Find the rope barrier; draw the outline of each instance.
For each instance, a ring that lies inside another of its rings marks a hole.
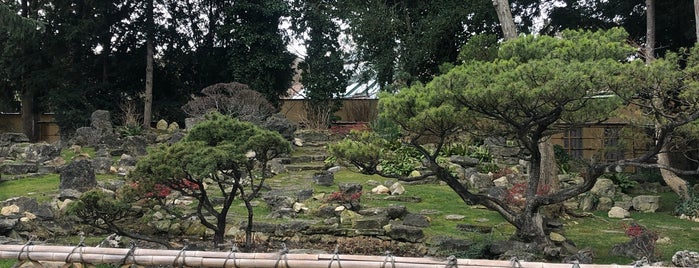
[[[580,265],[578,260],[574,260],[570,263],[572,263],[572,268],[580,268]]]
[[[282,247],[281,251],[280,249],[280,253],[279,257],[276,262],[274,267],[276,268],[280,267],[278,266],[282,258],[284,258],[285,264],[285,266],[283,267],[287,268],[289,267],[288,262],[288,257],[287,255],[289,251],[285,243],[281,243]]]
[[[454,255],[450,255],[447,259],[447,263],[445,267],[448,268],[458,268],[458,263],[457,259]]]
[[[129,251],[126,253],[121,262],[120,267],[126,267],[128,258],[131,257],[133,261],[133,264],[137,264],[135,259],[134,254],[136,247],[136,243],[133,241],[131,241]]]
[[[453,256],[441,259],[426,257],[405,257],[395,256],[388,250],[384,256],[350,255],[340,255],[339,245],[334,252],[314,254],[291,254],[285,244],[280,252],[262,253],[248,253],[240,252],[234,247],[229,251],[218,252],[214,251],[198,251],[190,249],[179,250],[147,249],[137,247],[135,242],[130,247],[114,248],[100,248],[85,246],[61,246],[39,245],[35,242],[27,242],[27,244],[11,245],[0,245],[0,259],[7,259],[20,261],[12,267],[42,267],[42,262],[60,262],[69,261],[73,267],[85,268],[89,265],[105,264],[123,268],[144,265],[148,267],[177,267],[181,264],[185,267],[202,267],[249,268],[253,267],[280,268],[298,267],[311,268],[347,268],[374,267],[389,268],[393,267],[418,268],[456,268],[513,267],[517,268],[524,267],[560,267],[578,268],[586,266],[577,262],[573,262],[566,264],[551,264],[535,262],[529,262],[525,263],[517,259],[507,260],[493,260],[459,259]],[[636,262],[636,267],[648,267],[648,259]],[[618,265],[594,265],[594,267],[618,268]],[[625,267],[634,267],[632,264]]]
[[[82,247],[86,246],[84,244],[85,237],[83,233],[81,231],[80,236],[81,237],[79,242],[71,251],[66,257],[64,262],[67,263],[71,263],[70,259],[77,249],[80,249],[79,254],[80,252],[79,258],[80,256],[80,263],[83,263],[84,261],[82,254]]]
[[[96,247],[102,247],[106,245],[104,244],[108,241],[115,239],[118,235],[116,233],[112,233],[103,239]]]
[[[342,268],[342,266],[340,262],[339,251],[339,245],[336,245],[335,249],[333,253],[333,255],[328,265],[328,268],[331,268],[332,265],[335,260],[337,260],[338,267],[341,268]]]
[[[184,267],[185,263],[185,250],[186,250],[188,246],[186,245],[183,246],[183,247],[178,253],[173,262],[172,266],[175,267],[177,264],[178,259],[182,256],[182,260],[180,264],[179,263],[179,267]]]
[[[393,268],[395,268],[395,259],[391,253],[390,251],[386,251],[386,257],[384,259],[383,264],[382,262],[381,268],[385,268],[385,266],[389,259],[391,259],[390,260],[392,267]]]
[[[641,267],[645,266],[649,264],[648,258],[646,257],[644,257],[641,259],[633,262],[633,267]]]
[[[236,254],[239,250],[237,246],[235,244],[231,247],[230,252],[224,262],[223,266],[224,268],[228,266],[227,265],[228,261],[231,259],[231,255],[232,253],[233,264],[235,268],[239,268],[236,262]]]
[[[34,244],[33,242],[35,238],[35,236],[30,236],[28,240],[23,246],[17,256],[17,258],[18,262],[13,265],[12,268],[16,268],[21,267],[28,261],[32,263],[35,268],[41,268],[44,266],[38,262],[31,259],[30,254],[30,247]],[[26,248],[26,255],[27,259],[22,261],[21,256],[25,250]]]
[[[510,259],[511,266],[514,268],[521,268],[523,267],[522,264],[521,264],[519,259],[515,256]]]

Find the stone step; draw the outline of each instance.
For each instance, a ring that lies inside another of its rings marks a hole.
[[[306,171],[317,171],[324,170],[325,168],[325,164],[323,163],[303,163],[301,164],[293,164],[285,165],[287,171],[291,172]]]
[[[322,162],[329,157],[325,154],[318,154],[316,155],[303,155],[295,156],[291,157],[290,162],[293,163],[299,163],[318,162]]]

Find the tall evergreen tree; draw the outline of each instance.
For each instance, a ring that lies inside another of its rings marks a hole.
[[[292,20],[295,29],[302,36],[306,36],[305,40],[307,55],[299,65],[302,74],[301,79],[305,92],[307,118],[313,127],[325,127],[329,125],[332,115],[340,106],[339,98],[345,91],[347,87],[350,73],[345,68],[344,53],[339,42],[340,34],[340,27],[338,23],[334,1],[314,0],[294,0],[295,12]]]
[[[269,101],[275,105],[279,105],[281,96],[285,96],[291,83],[293,73],[291,67],[294,57],[286,48],[288,42],[279,26],[281,18],[289,14],[289,7],[286,0],[264,0],[260,1],[244,0],[235,2],[225,9],[225,27],[221,27],[223,40],[231,44],[228,58],[228,62],[232,73],[232,80],[249,85],[252,89],[263,93]]]
[[[47,7],[45,1],[33,1],[24,0],[16,2],[12,1],[1,5],[3,26],[0,26],[0,43],[3,48],[0,52],[0,91],[4,97],[3,106],[9,109],[21,109],[23,131],[31,141],[37,141],[39,137],[39,116],[41,111],[39,98],[44,94],[48,84],[48,77],[45,72],[50,68],[48,64],[48,56],[45,52],[45,41],[42,37],[43,33],[39,32],[32,24],[39,19],[41,12]],[[12,100],[19,99],[19,103]]]

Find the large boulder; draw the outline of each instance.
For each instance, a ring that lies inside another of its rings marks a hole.
[[[12,175],[18,175],[22,174],[35,173],[38,171],[38,167],[36,163],[9,162],[5,163],[0,163],[0,173]]]
[[[415,243],[419,242],[424,238],[424,234],[422,228],[415,227],[399,224],[389,224],[384,226],[384,230],[386,231],[386,235],[390,237],[395,240]]]
[[[43,143],[34,143],[36,144],[31,144],[26,148],[25,155],[25,160],[31,162],[35,162],[39,163],[53,159],[56,157],[60,156],[60,149],[56,146],[51,144]]]
[[[324,172],[319,172],[314,174],[312,181],[318,185],[323,186],[332,186],[334,183],[334,173],[323,171]]]
[[[17,133],[9,132],[7,133],[1,133],[0,136],[0,146],[8,146],[15,143],[23,143],[30,142],[29,138],[23,133]]]
[[[91,127],[100,131],[100,133],[112,133],[113,131],[113,127],[112,125],[110,112],[106,110],[95,110],[91,115]]]
[[[362,192],[363,187],[361,184],[357,183],[341,183],[337,186],[339,186],[339,192],[348,197],[361,192]]]
[[[632,202],[633,204],[633,208],[638,211],[643,212],[654,212],[659,208],[660,204],[660,198],[659,196],[647,195],[641,195],[633,198]]]
[[[144,136],[130,136],[125,138],[123,143],[122,148],[125,149],[128,154],[135,156],[142,156],[147,154],[147,150],[148,142]]]
[[[112,166],[112,159],[109,157],[97,157],[93,159],[92,158],[92,163],[94,170],[96,174],[105,174],[109,173]]]
[[[54,218],[54,214],[52,210],[50,205],[46,203],[39,204],[36,199],[27,197],[15,197],[2,202],[2,211],[11,214],[23,215],[27,213],[31,213],[38,218],[46,220],[50,220]],[[14,209],[6,209],[8,208],[16,208]],[[7,216],[4,212],[3,216]]]
[[[615,186],[613,181],[609,179],[601,178],[603,179],[598,179],[593,188],[589,191],[593,194],[599,197],[606,197],[613,198],[616,193],[616,186]]]
[[[365,216],[356,218],[352,222],[352,227],[358,229],[381,229],[384,225],[388,224],[389,220],[385,215],[375,215],[373,216]]]
[[[434,254],[442,252],[464,252],[470,248],[474,243],[472,240],[455,238],[446,236],[436,236],[425,242],[430,246],[430,251]]]
[[[101,144],[102,135],[101,131],[97,129],[89,127],[81,127],[75,130],[74,135],[69,143],[81,146],[95,146]]]
[[[282,114],[281,113],[277,113],[265,119],[261,126],[266,129],[280,133],[286,140],[293,140],[294,134],[297,130],[297,126]]]
[[[489,188],[493,186],[494,186],[493,180],[491,176],[487,174],[475,173],[477,174],[473,174],[469,179],[470,186],[481,191],[484,191]]]
[[[60,179],[59,190],[73,189],[81,192],[85,192],[97,186],[97,183],[93,166],[92,165],[92,161],[88,159],[79,159],[73,161],[64,168],[60,174]]]
[[[430,225],[430,218],[421,214],[409,213],[403,217],[403,224],[406,225],[416,227],[429,227]]]

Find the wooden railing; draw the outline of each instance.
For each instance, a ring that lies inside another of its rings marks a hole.
[[[175,267],[237,267],[241,268],[254,267],[285,268],[290,267],[317,268],[362,268],[369,267],[392,268],[447,267],[460,268],[511,267],[520,268],[605,268],[628,267],[642,267],[638,265],[611,265],[581,264],[573,263],[565,264],[519,261],[515,259],[509,261],[447,258],[445,259],[431,258],[401,257],[393,256],[389,253],[384,256],[376,256],[333,254],[292,254],[285,250],[275,253],[244,253],[232,251],[226,252],[146,249],[133,246],[129,248],[115,248],[55,246],[37,245],[25,244],[27,245],[0,245],[0,259],[15,259],[18,263],[13,267],[19,267],[26,264],[36,267],[44,267],[42,263],[58,263],[59,267],[88,267],[95,264],[115,264],[121,267],[132,267],[132,265],[155,265]]]

